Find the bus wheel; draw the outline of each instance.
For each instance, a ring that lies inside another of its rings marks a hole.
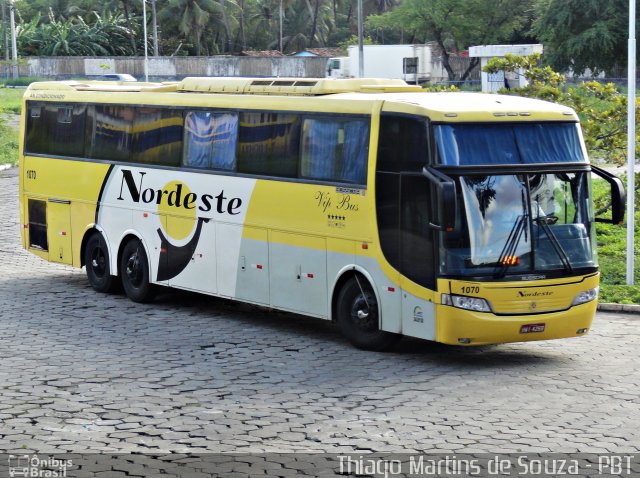
[[[110,270],[108,249],[105,241],[102,235],[98,232],[94,232],[89,238],[86,244],[84,255],[84,262],[89,283],[95,291],[103,293],[114,292],[117,288],[117,278],[111,275]]]
[[[379,351],[387,349],[397,341],[398,335],[379,330],[379,315],[376,297],[368,281],[361,276],[355,275],[353,279],[348,280],[341,289],[337,298],[337,320],[343,334],[352,344],[361,349]]]
[[[149,280],[149,265],[146,253],[142,244],[138,239],[132,239],[126,243],[121,256],[120,269],[122,280],[122,284],[126,294],[132,301],[143,303],[152,300],[155,295],[155,289]]]

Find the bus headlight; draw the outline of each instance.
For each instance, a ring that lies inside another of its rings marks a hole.
[[[580,292],[574,299],[572,303],[572,306],[583,304],[591,301],[597,299],[599,290],[599,286],[585,291]]]
[[[473,297],[446,294],[442,294],[442,304],[473,311],[482,312],[491,312],[491,309],[488,303],[485,299]]]

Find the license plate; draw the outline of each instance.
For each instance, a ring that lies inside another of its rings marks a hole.
[[[535,324],[528,324],[521,326],[520,331],[521,334],[532,333],[539,333],[544,331],[545,329],[545,323],[539,323]]]

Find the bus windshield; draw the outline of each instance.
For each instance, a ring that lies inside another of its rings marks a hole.
[[[438,149],[440,164],[450,166],[499,165],[516,164],[586,162],[586,157],[582,147],[577,123],[546,123],[462,124],[443,124],[433,126]]]
[[[541,272],[554,272],[564,274],[596,267],[593,216],[588,177],[586,172],[547,174],[508,174],[458,177],[459,195],[456,231],[442,233],[440,273],[451,276],[477,276],[488,275],[498,279],[507,275]]]

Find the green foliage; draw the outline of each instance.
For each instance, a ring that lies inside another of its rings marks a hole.
[[[590,68],[594,74],[609,70],[615,66],[625,65],[627,52],[628,0],[538,0],[535,10],[536,18],[531,32],[545,45],[545,57],[553,68],[561,70],[572,70],[579,74]]]
[[[358,45],[358,39],[357,35],[352,35],[339,44],[342,53],[346,56],[348,53],[348,46],[353,45]],[[375,43],[371,37],[365,36],[363,38],[363,45],[372,45]]]
[[[134,52],[129,39],[137,33],[127,27],[127,22],[122,15],[106,12],[103,16],[94,11],[90,16],[89,22],[79,15],[68,19],[56,16],[51,9],[46,21],[38,14],[28,22],[20,24],[17,28],[17,38],[18,48],[22,55],[29,56],[97,56],[130,55]]]
[[[461,90],[455,85],[449,84],[450,85],[445,85],[441,84],[437,85],[424,84],[422,87],[424,91],[431,92],[457,92]]]
[[[600,302],[607,303],[632,304],[640,304],[640,286],[636,285],[635,286],[621,285],[614,285],[602,284],[600,290]]]
[[[598,247],[598,257],[601,275],[601,291],[600,298],[601,302],[625,303],[633,303],[640,304],[640,285],[626,286],[626,227],[602,223],[596,223],[596,231]],[[593,187],[594,201],[597,209],[599,204],[607,203],[608,198],[608,186],[604,180],[593,180]],[[640,210],[636,207],[635,222],[635,244],[640,245]],[[640,281],[640,247],[636,247],[635,262],[635,278]],[[635,202],[640,205],[640,190],[636,190]]]
[[[0,164],[7,164],[16,165],[18,160],[18,132],[16,129],[6,125],[3,120],[0,120]]]
[[[531,10],[533,0],[404,0],[397,8],[380,16],[370,16],[365,23],[369,29],[397,29],[410,33],[416,41],[422,42],[435,41],[443,52],[443,63],[451,81],[465,79],[470,69],[458,79],[448,62],[448,53],[462,50],[472,45],[494,44],[505,41],[527,23],[527,12]],[[472,69],[477,63],[477,59],[473,59],[470,66]]]
[[[19,114],[21,110],[22,100],[24,89],[8,88],[0,88],[0,113],[8,113]],[[28,84],[32,81],[36,81],[32,77],[31,80]]]

